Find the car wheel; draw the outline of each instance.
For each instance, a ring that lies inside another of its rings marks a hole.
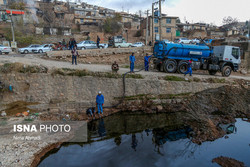
[[[24,53],[27,54],[28,54],[28,50],[25,50]]]
[[[100,49],[103,49],[105,47],[101,46],[100,45]]]
[[[40,48],[39,53],[43,53],[43,52]]]
[[[85,50],[84,46],[83,48],[82,46],[81,50]]]
[[[2,51],[0,51],[0,55],[2,55]]]
[[[120,44],[118,47],[119,48],[121,48]]]
[[[131,48],[131,45],[127,46],[130,48]]]
[[[222,76],[227,77],[229,77],[231,73],[232,69],[230,66],[224,66],[222,70]]]
[[[175,60],[171,59],[167,60],[166,60],[164,64],[164,71],[170,73],[175,73],[177,69],[177,62]]]

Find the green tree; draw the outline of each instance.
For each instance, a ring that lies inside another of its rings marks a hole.
[[[110,17],[105,20],[103,26],[104,32],[107,33],[113,34],[117,33],[121,30],[121,26],[122,27],[120,23],[122,18],[121,15],[117,14],[113,17]]]
[[[20,10],[24,10],[26,5],[24,4],[26,3],[20,2],[14,2],[10,4],[9,8],[12,9]]]

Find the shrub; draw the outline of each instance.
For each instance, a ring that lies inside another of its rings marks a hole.
[[[165,80],[170,81],[185,81],[185,79],[180,77],[174,76],[167,76],[166,75]]]

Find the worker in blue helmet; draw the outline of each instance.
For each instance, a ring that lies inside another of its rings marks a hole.
[[[145,55],[144,59],[145,71],[149,71],[149,61],[152,56],[153,55],[149,56],[148,53],[146,53],[146,57]]]
[[[192,59],[188,61],[187,68],[187,72],[185,72],[184,76],[188,75],[186,74],[190,74],[191,77],[192,75],[192,64],[193,60]]]
[[[130,62],[130,72],[133,73],[134,73],[134,65],[136,60],[133,52],[132,54],[129,58]]]
[[[97,96],[96,97],[96,102],[99,118],[101,113],[103,116],[103,111],[104,97],[101,92],[102,91],[99,91]]]

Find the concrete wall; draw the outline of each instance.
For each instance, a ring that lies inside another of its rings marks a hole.
[[[73,109],[77,105],[82,108],[91,106],[95,104],[95,97],[100,89],[105,97],[105,105],[113,104],[117,102],[113,97],[121,97],[123,94],[123,88],[122,79],[99,78],[95,77],[85,77],[65,76],[57,75],[53,76],[50,74],[23,74],[19,73],[17,74],[0,74],[0,78],[7,85],[12,84],[14,92],[12,93],[8,92],[0,93],[0,104],[6,104],[17,101],[38,102],[42,104],[49,104],[55,102],[71,104]],[[168,82],[163,80],[153,79],[155,80],[139,79],[126,79],[126,96],[132,96],[140,94],[176,94],[190,92],[198,92],[210,88],[216,88],[222,86],[222,84],[215,84],[199,82]]]

